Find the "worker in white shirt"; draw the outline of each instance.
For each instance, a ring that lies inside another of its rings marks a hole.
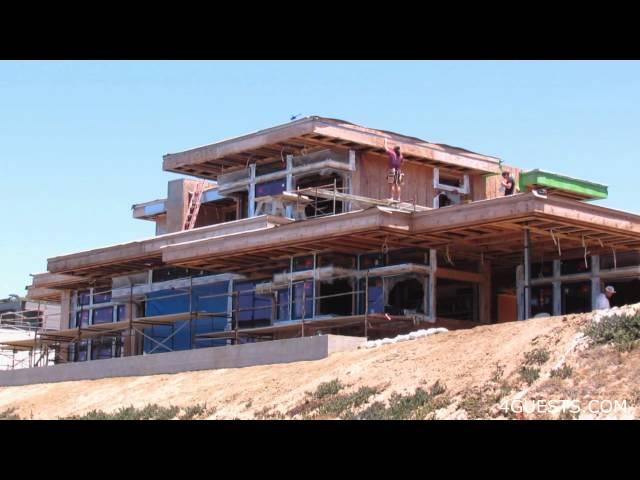
[[[596,310],[607,309],[611,308],[609,299],[616,293],[613,286],[607,286],[604,293],[600,293],[596,301]]]

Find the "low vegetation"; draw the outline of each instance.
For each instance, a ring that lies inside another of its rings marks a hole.
[[[524,365],[542,365],[546,363],[550,358],[550,354],[548,350],[542,348],[538,348],[528,352],[525,352],[525,358]]]
[[[16,409],[14,408],[9,408],[3,411],[0,411],[0,420],[19,420],[20,418],[18,415],[14,413]]]
[[[187,420],[204,419],[215,413],[216,408],[207,408],[206,404],[198,404],[191,406],[182,408],[175,406],[164,407],[157,404],[149,404],[139,409],[132,406],[120,408],[113,412],[105,412],[101,410],[93,410],[84,414],[65,417],[60,417],[59,420],[171,420],[175,419],[180,420]],[[0,413],[0,420],[23,420],[20,416],[15,413],[16,408],[10,408]]]
[[[607,344],[613,344],[620,351],[626,352],[630,351],[636,347],[640,338],[640,315],[636,314],[631,316],[617,315],[603,318],[600,322],[595,322],[591,323],[586,327],[584,332],[586,336],[590,337],[594,344],[598,345]]]
[[[551,370],[550,375],[553,378],[557,378],[566,379],[570,377],[573,373],[573,369],[569,366],[565,364],[561,367],[556,369]]]
[[[529,385],[531,385],[539,378],[540,374],[540,369],[532,367],[522,366],[519,372],[521,379]]]

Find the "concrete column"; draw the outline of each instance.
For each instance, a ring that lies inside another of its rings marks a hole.
[[[524,237],[524,266],[523,270],[524,274],[524,319],[527,319],[531,317],[531,267],[530,240],[530,231],[526,228],[523,233]]]
[[[436,311],[436,294],[437,282],[436,278],[437,266],[437,253],[436,249],[430,249],[430,259],[429,264],[430,264],[429,287],[429,310],[428,315],[435,323],[437,314]]]
[[[553,288],[553,315],[562,315],[562,284],[560,279],[561,271],[561,264],[560,260],[553,260],[553,280],[552,284]]]
[[[518,265],[516,269],[516,277],[517,315],[517,320],[524,320],[524,280],[523,265]]]
[[[256,165],[252,163],[249,167],[250,171],[250,182],[248,186],[248,218],[255,217],[255,191],[256,169]]]
[[[289,154],[286,157],[286,166],[287,170],[286,183],[286,191],[293,191],[293,176],[292,172],[293,166],[293,155]],[[286,208],[286,216],[293,219],[293,206],[289,204]]]
[[[491,262],[485,259],[485,261],[480,263],[480,272],[483,278],[481,283],[479,285],[479,319],[480,323],[491,323],[491,294],[492,290],[491,279]]]
[[[601,292],[600,263],[600,259],[599,255],[592,255],[591,258],[591,288],[592,310],[596,309],[597,298]]]

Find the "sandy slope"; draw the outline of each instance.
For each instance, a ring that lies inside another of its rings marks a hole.
[[[519,393],[525,398],[637,398],[640,375],[640,351],[621,354],[609,347],[600,347],[568,353],[567,362],[575,369],[572,377],[564,380],[545,378],[549,371],[567,351],[579,330],[590,318],[587,314],[537,319],[477,327],[473,329],[449,332],[392,345],[335,354],[324,360],[286,364],[149,376],[11,387],[0,387],[0,411],[13,406],[22,417],[51,419],[98,409],[111,411],[123,406],[141,407],[149,403],[164,405],[188,406],[204,402],[218,409],[211,418],[254,418],[254,414],[265,408],[285,412],[302,401],[306,392],[313,391],[321,383],[337,378],[351,390],[364,386],[380,386],[384,391],[370,400],[386,400],[393,392],[410,393],[419,387],[427,387],[438,380],[445,385],[452,403],[448,409],[437,412],[437,418],[465,418],[469,414],[458,405],[473,391],[483,391],[490,387],[498,363],[504,368],[504,376],[513,388],[509,398]],[[522,365],[525,352],[541,347],[551,352],[551,357],[541,368],[541,378],[530,388],[520,380],[518,371]],[[622,412],[615,412],[609,416],[630,417],[636,414],[632,408]]]

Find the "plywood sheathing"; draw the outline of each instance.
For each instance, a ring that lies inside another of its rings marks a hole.
[[[276,217],[257,217],[100,249],[49,259],[49,270],[55,273],[62,272],[96,277],[112,275],[114,271],[148,270],[148,263],[175,265],[240,273],[249,273],[282,265],[290,255],[333,250],[338,252],[355,253],[381,250],[385,244],[388,248],[411,247],[449,249],[459,255],[485,256],[500,263],[518,263],[522,254],[522,230],[530,229],[534,252],[552,258],[557,250],[550,232],[561,242],[563,252],[582,248],[583,240],[593,254],[600,250],[640,248],[640,216],[624,212],[562,198],[538,198],[533,192],[421,212],[410,213],[379,207],[298,222]]]
[[[434,166],[443,166],[462,172],[499,173],[499,162],[497,158],[478,154],[459,148],[441,144],[437,144],[387,131],[371,129],[340,120],[317,117],[306,118],[246,135],[177,153],[164,155],[163,164],[164,170],[214,179],[223,172],[246,167],[250,163],[258,163],[281,157],[283,152],[298,155],[305,150],[321,147],[342,148],[383,153],[384,138],[401,147],[407,160]]]
[[[530,193],[460,205],[424,212],[406,213],[378,207],[289,225],[258,235],[247,233],[171,246],[162,251],[165,263],[201,268],[224,269],[262,268],[273,259],[306,252],[330,250],[354,253],[381,249],[385,242],[390,247],[412,246],[424,248],[448,248],[456,252],[494,259],[500,263],[518,262],[522,253],[523,229],[529,228],[536,253],[547,252],[550,259],[556,250],[550,231],[563,243],[563,249],[580,248],[584,239],[590,250],[617,248],[640,248],[640,216],[561,198],[540,198]]]
[[[98,277],[147,270],[162,263],[161,250],[166,246],[187,241],[216,237],[246,231],[252,231],[271,228],[275,226],[294,221],[283,217],[260,216],[191,230],[163,235],[146,239],[52,258],[48,259],[48,270],[52,273],[64,273]]]

